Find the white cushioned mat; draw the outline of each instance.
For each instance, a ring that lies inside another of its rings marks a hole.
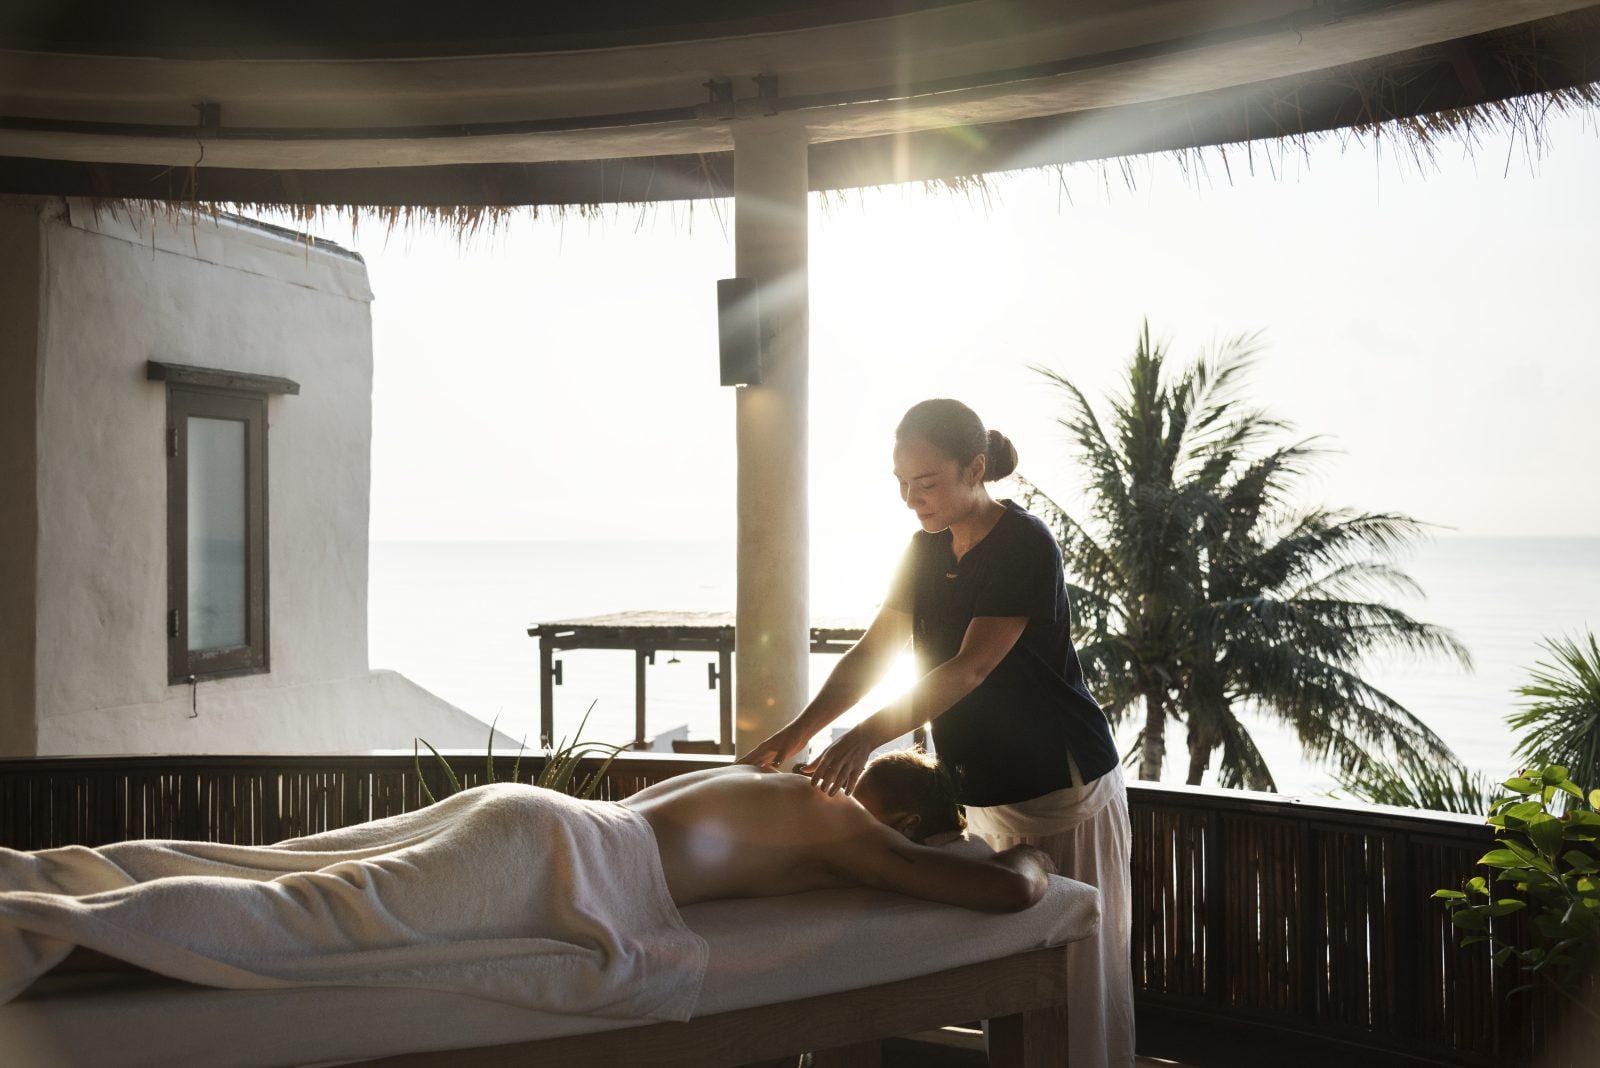
[[[492,1045],[636,1026],[630,1022],[540,1013],[464,995],[398,988],[216,989],[130,974],[72,974],[47,977],[0,1010],[0,1049],[8,1066],[122,1066],[330,1064],[416,1051]],[[683,908],[682,916],[710,945],[710,963],[695,1017],[885,983],[1088,937],[1098,924],[1098,892],[1085,884],[1053,876],[1046,896],[1028,911],[991,915],[866,889],[820,891],[783,897],[712,902]]]

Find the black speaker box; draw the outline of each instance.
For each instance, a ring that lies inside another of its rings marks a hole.
[[[749,278],[730,278],[717,281],[721,384],[725,386],[758,385],[762,380],[762,364],[760,314],[757,282]]]

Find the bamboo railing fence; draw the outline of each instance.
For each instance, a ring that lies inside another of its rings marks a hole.
[[[1540,1045],[1551,1006],[1530,995],[1505,996],[1516,978],[1492,966],[1485,946],[1462,949],[1431,891],[1460,885],[1490,842],[1489,829],[1475,818],[1334,802],[1305,802],[1267,795],[1138,783],[1128,788],[1133,834],[1133,958],[1141,1053],[1195,1065],[1262,1063],[1266,1057],[1293,1057],[1300,1064],[1417,1064],[1512,1065],[1530,1062]],[[25,850],[153,837],[263,844],[395,814],[424,804],[411,754],[374,755],[123,756],[0,759],[0,846]],[[598,795],[616,800],[663,778],[725,762],[728,758],[627,753],[611,764]],[[484,781],[484,756],[446,753],[465,787]],[[437,797],[447,788],[437,764],[425,756],[421,775]],[[544,757],[529,753],[520,766],[523,781],[538,775]],[[496,778],[510,778],[512,757],[496,756]]]

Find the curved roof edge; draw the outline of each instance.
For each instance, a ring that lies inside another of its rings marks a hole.
[[[910,181],[958,180],[994,172],[1309,135],[1398,123],[1397,136],[1420,143],[1488,121],[1538,122],[1540,108],[1519,108],[1517,101],[1540,96],[1562,108],[1600,105],[1600,12],[1585,10],[1302,75],[1165,100],[1032,118],[812,144],[810,184],[813,191],[831,191]],[[456,208],[641,203],[726,196],[733,186],[731,151],[615,159],[314,170],[195,168],[0,157],[0,192],[263,205]]]
[[[754,34],[883,18],[972,0],[761,0],[590,0],[581,6],[547,3],[507,4],[500,0],[459,0],[445,7],[432,0],[277,0],[268,4],[205,0],[33,0],[28,4],[0,6],[0,49],[46,53],[157,58],[246,60],[420,58],[587,50]]]

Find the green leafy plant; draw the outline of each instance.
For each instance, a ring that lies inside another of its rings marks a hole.
[[[1600,956],[1600,795],[1600,787],[1585,793],[1562,765],[1548,765],[1508,779],[1503,785],[1508,794],[1491,805],[1487,822],[1495,827],[1496,846],[1477,861],[1490,873],[1468,879],[1463,889],[1440,889],[1432,895],[1448,907],[1452,924],[1463,932],[1462,946],[1486,942],[1495,946],[1494,959],[1498,965],[1519,967],[1529,980],[1515,990],[1527,990],[1543,979],[1589,1014],[1600,1016],[1577,996],[1584,977]],[[1527,910],[1532,944],[1519,944],[1497,920]]]
[[[533,785],[562,792],[583,799],[592,799],[618,753],[628,748],[624,745],[594,741],[584,742],[580,740],[588,718],[594,707],[593,701],[581,721],[577,732],[570,744],[563,738],[551,752]],[[414,737],[414,768],[426,803],[433,804],[437,800],[422,774],[419,745],[429,749],[442,769],[450,789],[444,795],[449,796],[462,790],[462,783],[447,759],[427,740]],[[496,782],[492,748],[497,717],[491,724],[485,762],[485,783]],[[605,758],[595,773],[581,779],[577,775],[583,760],[595,754],[604,754]],[[526,738],[514,763],[510,781],[520,781],[520,766]]]

